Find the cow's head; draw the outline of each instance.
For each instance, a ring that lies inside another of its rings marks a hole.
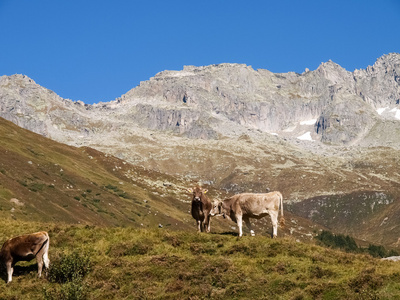
[[[212,210],[211,208],[210,215],[213,216],[218,216],[222,215],[225,219],[225,213],[223,209],[223,203],[219,201],[214,201],[212,205]]]
[[[207,191],[209,190],[205,189],[204,190],[200,187],[197,186],[192,189],[193,188],[189,188],[188,191],[193,194],[193,201],[197,201],[200,202],[202,198],[203,194],[207,193]]]

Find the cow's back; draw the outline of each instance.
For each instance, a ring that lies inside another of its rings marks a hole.
[[[201,201],[203,205],[203,210],[204,212],[208,212],[209,214],[210,210],[211,212],[212,204],[210,200],[207,196],[203,194]]]
[[[232,201],[236,204],[232,206],[236,212],[240,213],[244,216],[260,216],[268,213],[268,211],[274,210],[278,210],[280,198],[279,197],[280,192],[271,192],[269,193],[244,193],[233,196]]]
[[[26,256],[32,253],[33,257],[28,257],[27,260],[29,260],[33,258],[35,254],[39,251],[42,246],[49,238],[48,233],[44,231],[38,232],[31,234],[23,235],[12,238],[6,241],[3,245],[1,252],[3,256],[7,256],[11,255],[13,257],[18,260],[25,256]]]

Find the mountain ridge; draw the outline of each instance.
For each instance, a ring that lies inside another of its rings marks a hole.
[[[105,110],[116,111],[125,118],[133,120],[137,126],[150,130],[169,131],[191,138],[217,138],[228,134],[217,129],[226,121],[239,128],[243,127],[269,133],[290,132],[290,128],[300,121],[316,119],[315,128],[311,133],[313,139],[332,144],[343,145],[354,143],[361,136],[365,135],[365,126],[379,123],[380,119],[387,120],[397,120],[396,115],[390,115],[390,111],[397,108],[400,97],[400,76],[400,55],[392,53],[379,58],[374,65],[367,68],[349,72],[333,62],[322,63],[316,70],[297,74],[292,72],[275,74],[263,69],[254,70],[249,66],[241,64],[224,64],[201,67],[185,66],[182,71],[163,71],[129,91],[114,101],[89,105],[79,101],[75,102],[57,96],[47,89],[40,92],[40,86],[32,86],[34,80],[23,77],[18,80],[21,85],[27,84],[24,89],[36,106],[38,97],[47,99],[49,110],[59,109],[57,104],[64,103],[65,107],[82,116],[81,120],[75,122],[72,126],[84,126],[89,133],[93,126],[83,119],[98,118]],[[9,110],[20,99],[14,94],[8,95],[3,93],[10,84],[3,82],[14,77],[2,77],[2,102],[8,101],[8,107],[1,106],[1,116],[7,119],[17,121],[27,128],[55,139],[57,134],[49,122],[36,123],[32,120],[25,120]],[[377,85],[377,80],[385,93],[377,92],[369,86]],[[389,111],[384,114],[379,114],[375,111],[387,107]],[[18,111],[26,117],[35,111]],[[205,118],[209,122],[201,122]]]

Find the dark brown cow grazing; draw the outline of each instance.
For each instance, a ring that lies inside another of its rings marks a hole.
[[[192,189],[187,190],[192,193],[193,197],[191,207],[191,211],[192,217],[196,220],[199,233],[204,231],[210,232],[210,211],[212,207],[211,202],[205,194],[208,190],[204,190],[200,187],[197,186]]]
[[[244,221],[249,229],[253,237],[255,232],[252,230],[249,218],[254,218],[259,219],[267,215],[270,215],[273,227],[272,238],[277,236],[279,205],[281,208],[281,217],[280,224],[284,223],[283,215],[282,194],[276,191],[274,192],[259,194],[247,193],[235,195],[218,203],[214,203],[211,212],[211,216],[218,215],[228,216],[233,221],[237,223],[239,228],[239,237],[243,235],[242,228],[242,221]]]
[[[8,276],[7,283],[12,281],[13,268],[15,264],[19,261],[29,261],[36,257],[38,265],[38,275],[40,278],[42,271],[43,263],[44,261],[45,268],[48,268],[50,262],[48,257],[49,241],[49,237],[47,232],[44,231],[15,237],[8,240],[4,243],[0,251],[0,260],[2,264],[6,266]]]

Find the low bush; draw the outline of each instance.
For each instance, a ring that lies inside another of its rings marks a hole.
[[[61,258],[53,260],[50,266],[48,276],[48,281],[55,283],[64,283],[76,280],[82,279],[90,270],[90,260],[88,256],[82,255],[78,252],[74,252],[67,255],[63,255]]]
[[[83,255],[77,252],[72,252],[74,253],[63,255],[58,258],[53,259],[48,272],[48,279],[51,283],[55,283],[50,288],[46,287],[43,290],[43,298],[47,300],[82,300],[87,298],[88,291],[88,287],[84,284],[83,279],[91,269],[89,256]]]

